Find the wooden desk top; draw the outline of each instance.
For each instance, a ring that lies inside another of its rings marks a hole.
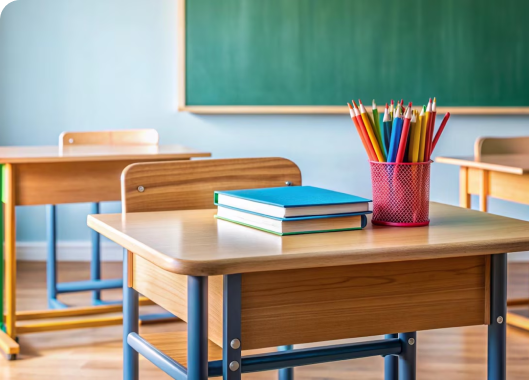
[[[480,160],[473,157],[439,157],[435,158],[435,162],[475,168],[521,175],[529,173],[529,155],[513,154],[503,154],[499,155],[483,155]]]
[[[75,146],[68,146],[61,149],[59,146],[18,146],[0,147],[0,163],[36,163],[59,162],[100,161],[110,161],[125,160],[144,159],[152,156],[156,159],[186,159],[194,157],[210,157],[211,153],[193,149],[180,145],[153,145],[149,146],[135,145],[112,146],[108,145],[79,145]]]
[[[403,228],[372,226],[370,222],[365,230],[281,237],[250,228],[215,219],[216,209],[122,214],[104,214],[88,216],[88,226],[124,247],[168,271],[190,275],[213,275],[343,265],[479,255],[529,250],[529,222],[431,202],[431,223],[430,227]]]

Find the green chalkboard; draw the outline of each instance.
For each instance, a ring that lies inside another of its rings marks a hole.
[[[435,95],[439,105],[451,107],[529,107],[529,0],[398,0],[185,0],[185,106],[341,106],[353,98],[361,98],[368,102],[374,98],[381,104],[392,98],[422,104]]]

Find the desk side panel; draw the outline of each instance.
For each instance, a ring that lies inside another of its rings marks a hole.
[[[495,198],[526,204],[529,204],[529,178],[529,174],[515,174],[491,171],[490,170],[488,177],[488,182],[487,186],[488,190],[488,196]],[[469,187],[469,193],[479,195],[480,193],[481,170],[477,169],[469,168],[469,177],[468,181]]]
[[[88,202],[117,201],[121,199],[121,173],[128,165],[139,162],[162,161],[155,159],[149,160],[92,161],[74,162],[35,163],[13,164],[15,172],[15,185],[16,205],[34,205]]]
[[[132,254],[131,266],[129,270],[130,283],[134,289],[157,304],[186,322],[187,322],[187,284],[188,276],[176,274],[166,271],[137,255]],[[210,276],[208,283],[208,297],[209,319],[208,323],[209,331],[209,339],[222,348],[223,318],[223,276]]]
[[[469,257],[308,269],[265,272],[244,274],[242,278],[242,346],[244,350],[287,345],[404,332],[472,325],[488,324],[488,257],[484,256]]]

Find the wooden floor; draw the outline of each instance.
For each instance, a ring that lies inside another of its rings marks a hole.
[[[0,359],[0,379],[7,380],[53,379],[58,380],[103,379],[108,380],[121,379],[121,326],[23,335],[19,339],[23,350],[18,361],[10,362]],[[486,326],[422,332],[418,334],[418,380],[436,380],[440,379],[463,380],[486,379]],[[383,380],[383,358],[372,358],[304,367],[295,370],[297,380],[340,379]],[[43,263],[19,263],[19,282],[18,305],[20,310],[46,308],[45,293],[45,269]],[[529,379],[529,333],[508,327],[507,350],[508,357],[507,378],[511,380]],[[529,263],[509,265],[509,296],[514,297],[525,297],[529,292]],[[65,263],[60,265],[60,281],[87,279],[89,265],[82,263]],[[140,363],[141,379],[157,380],[170,378],[144,359]],[[142,326],[142,332],[177,331],[185,328],[184,323],[174,322],[168,324]],[[108,278],[120,276],[121,266],[116,263],[106,263],[104,269],[104,276]],[[88,294],[64,295],[63,300],[76,304],[89,302]],[[273,372],[243,375],[243,379],[274,379],[277,375]],[[104,293],[107,299],[119,298],[119,290]]]

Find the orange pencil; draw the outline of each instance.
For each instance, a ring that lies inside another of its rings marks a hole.
[[[399,163],[403,162],[404,157],[409,133],[410,125],[412,114],[412,102],[410,102],[406,110],[400,141],[398,150],[397,155],[396,162]]]
[[[374,160],[370,153],[370,149],[373,149],[368,146],[368,142],[366,142],[364,134],[356,118],[354,110],[350,103],[347,103],[349,110],[351,118],[354,123],[363,145],[370,160]]]
[[[386,158],[379,144],[375,134],[373,126],[370,120],[369,115],[366,110],[360,99],[359,102],[359,108],[362,119],[364,123],[365,128],[372,143],[372,145],[379,162],[385,162]]]
[[[365,126],[360,113],[354,100],[353,101],[353,109],[355,116],[365,140],[368,148],[368,154],[371,160],[374,161],[378,161],[378,159],[373,147]]]

